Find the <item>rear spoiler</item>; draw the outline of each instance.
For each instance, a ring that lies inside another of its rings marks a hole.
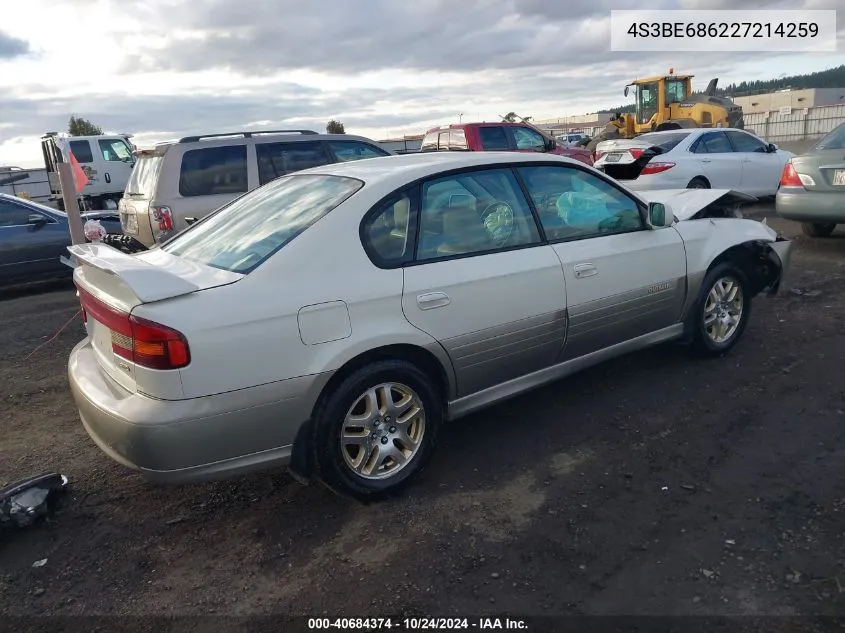
[[[201,288],[197,285],[160,267],[150,264],[143,260],[101,243],[88,243],[69,246],[68,249],[77,265],[88,266],[116,277],[143,303],[158,301],[195,292]]]

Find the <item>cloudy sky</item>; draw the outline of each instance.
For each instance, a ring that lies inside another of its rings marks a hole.
[[[133,133],[140,147],[185,134],[256,128],[306,127],[322,131],[331,117],[343,121],[347,131],[379,139],[424,131],[427,127],[458,120],[493,120],[510,110],[536,119],[581,114],[626,102],[621,89],[633,78],[674,67],[677,72],[695,72],[699,88],[715,75],[722,83],[813,71],[845,64],[845,12],[840,11],[837,53],[691,53],[683,54],[610,52],[610,9],[657,9],[788,8],[829,9],[843,6],[841,0],[460,0],[87,0],[16,0],[13,19],[0,20],[0,165],[40,166],[39,136],[48,131],[65,131],[70,114],[87,117],[108,131]]]

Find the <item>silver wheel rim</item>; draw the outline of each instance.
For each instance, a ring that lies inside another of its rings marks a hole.
[[[703,316],[704,329],[708,336],[714,343],[723,344],[729,340],[735,335],[742,318],[744,303],[742,288],[737,279],[729,276],[725,276],[717,280],[711,288],[704,305]]]
[[[356,474],[364,479],[375,480],[384,479],[395,475],[409,464],[419,451],[425,431],[425,412],[420,398],[409,386],[391,382],[380,384],[369,389],[358,397],[346,414],[341,433],[341,451],[348,467]]]

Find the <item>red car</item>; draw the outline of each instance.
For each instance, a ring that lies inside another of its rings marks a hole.
[[[492,122],[490,123],[466,123],[446,125],[431,129],[425,134],[420,151],[424,152],[437,151],[502,151],[541,152],[562,155],[592,165],[593,160],[590,152],[583,148],[569,148],[561,146],[552,137],[543,135],[533,126],[517,122]]]

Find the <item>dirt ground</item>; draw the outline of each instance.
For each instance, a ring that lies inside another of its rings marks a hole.
[[[690,360],[682,348],[664,346],[616,360],[468,418],[445,429],[433,465],[403,497],[370,507],[343,500],[316,486],[303,487],[281,472],[189,487],[155,487],[110,460],[95,447],[80,424],[66,385],[67,352],[83,336],[78,315],[56,339],[48,341],[78,310],[68,284],[6,294],[0,304],[0,484],[49,469],[68,475],[71,488],[52,520],[29,529],[0,534],[0,613],[11,615],[148,614],[326,614],[352,616],[484,614],[727,615],[845,615],[845,232],[823,241],[804,238],[794,224],[771,219],[769,223],[797,240],[792,266],[780,297],[758,299],[745,338],[729,357],[703,362]]]

